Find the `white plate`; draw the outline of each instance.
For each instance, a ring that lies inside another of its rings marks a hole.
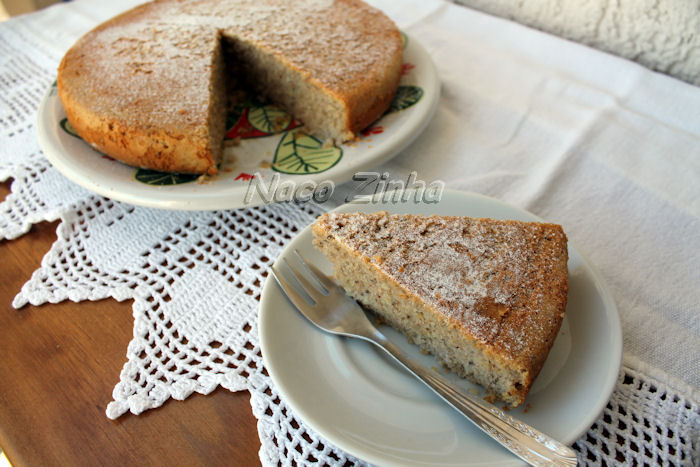
[[[521,465],[520,461],[473,425],[369,343],[327,334],[314,327],[293,307],[273,280],[266,280],[262,294],[259,318],[259,333],[264,364],[283,399],[305,423],[336,446],[365,461],[381,465]],[[511,415],[569,445],[586,432],[602,411],[615,385],[621,362],[622,343],[620,323],[616,308],[600,277],[569,242],[569,294],[566,318],[545,365],[523,406],[509,411]],[[484,196],[446,190],[439,204],[391,203],[343,205],[337,211],[351,211],[452,215],[542,221],[528,212]],[[329,261],[311,245],[312,235],[308,226],[287,247],[279,257],[285,257],[296,249],[327,273],[333,271]],[[432,357],[423,355],[395,331],[382,327],[392,340],[430,367],[439,367]],[[449,377],[472,393],[480,390],[462,379]]]
[[[325,170],[315,173],[289,174],[275,171],[274,158],[280,143],[287,133],[282,131],[268,136],[242,139],[239,145],[226,148],[220,174],[203,182],[192,180],[186,183],[155,186],[139,181],[143,172],[102,155],[76,136],[70,133],[70,125],[66,126],[65,114],[54,84],[48,91],[39,107],[37,130],[40,145],[50,162],[70,180],[98,194],[132,204],[166,209],[197,210],[229,209],[256,205],[268,201],[269,197],[260,195],[260,191],[252,189],[252,199],[245,199],[251,185],[250,176],[256,175],[263,184],[262,194],[266,195],[274,176],[278,174],[277,186],[282,186],[289,179],[298,186],[303,182],[320,184],[323,180],[338,183],[348,181],[354,173],[376,167],[402,150],[426,127],[434,112],[439,96],[439,82],[435,68],[427,52],[414,39],[406,39],[403,73],[400,90],[406,91],[402,104],[412,102],[423,92],[415,103],[401,110],[388,113],[372,125],[358,141],[340,146],[341,151],[328,156]],[[170,182],[184,178],[159,178]],[[284,196],[286,192],[279,190],[277,195]]]

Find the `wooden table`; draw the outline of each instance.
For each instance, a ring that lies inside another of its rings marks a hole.
[[[136,416],[127,413],[114,422],[106,417],[105,409],[126,358],[126,348],[132,336],[132,301],[120,302],[110,299],[94,302],[47,304],[37,307],[28,305],[19,310],[12,309],[11,302],[55,241],[58,222],[35,225],[29,233],[17,239],[0,243],[0,445],[13,465],[86,465],[109,464],[138,465],[259,465],[258,452],[260,448],[255,419],[251,411],[248,391],[233,393],[220,388],[208,396],[194,395],[182,402],[170,400],[161,407]],[[10,183],[0,184],[0,200],[8,194]]]

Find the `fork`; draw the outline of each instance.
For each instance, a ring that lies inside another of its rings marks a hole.
[[[284,258],[284,262],[291,273],[296,286],[282,276],[276,266],[271,266],[271,272],[286,295],[295,306],[308,320],[321,329],[334,334],[366,340],[383,349],[412,374],[430,388],[452,407],[461,413],[482,430],[524,461],[532,465],[577,466],[577,457],[572,449],[505,413],[501,410],[477,397],[461,390],[443,377],[414,360],[382,334],[369,320],[360,306],[329,278],[311,263],[306,261],[295,248],[294,252],[305,273],[301,273]]]

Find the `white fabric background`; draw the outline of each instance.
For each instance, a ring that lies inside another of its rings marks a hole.
[[[625,364],[616,391],[603,417],[576,446],[585,461],[615,460],[617,448],[636,460],[649,463],[649,456],[632,448],[642,445],[658,459],[684,464],[698,459],[700,360],[700,261],[700,89],[618,58],[440,0],[395,2],[372,0],[431,53],[442,82],[442,94],[435,118],[414,144],[379,169],[401,179],[414,170],[423,181],[444,180],[448,187],[479,192],[524,208],[548,220],[562,224],[570,240],[589,258],[606,280],[617,303],[623,324]],[[327,444],[319,455],[319,438],[313,434],[311,443],[300,439],[305,430],[284,407],[260,369],[256,330],[256,297],[265,278],[265,270],[289,238],[322,210],[309,205],[302,210],[286,204],[239,211],[184,213],[136,208],[96,197],[69,182],[49,165],[38,147],[33,128],[36,109],[63,53],[81,33],[136,2],[78,0],[0,25],[0,179],[13,178],[12,193],[0,206],[0,232],[6,240],[24,234],[35,221],[62,219],[56,243],[14,301],[15,307],[59,301],[134,298],[135,334],[107,413],[110,417],[155,408],[169,398],[184,399],[193,392],[208,393],[219,384],[231,390],[249,389],[262,440],[261,458],[265,464],[293,459],[303,462],[310,451],[318,459],[350,459]],[[221,285],[222,294],[206,295],[212,307],[192,308],[191,297],[177,293],[188,284],[195,287],[206,278]],[[189,358],[185,377],[158,360],[159,347]],[[687,433],[688,442],[656,434],[655,426],[672,427],[675,433]],[[351,182],[339,187],[333,201],[336,205],[356,186]],[[211,366],[201,362],[204,349],[224,361]],[[288,448],[287,431],[303,452]],[[144,239],[140,245],[122,241],[125,235]],[[223,327],[208,328],[205,321],[218,318]]]
[[[700,386],[700,114],[700,88],[651,72],[636,64],[490,16],[445,4],[428,13],[424,1],[414,11],[403,3],[400,11],[386,10],[430,51],[442,81],[442,97],[435,117],[423,137],[383,168],[396,175],[415,170],[423,180],[443,179],[449,187],[482,193],[515,204],[551,221],[563,224],[569,239],[591,259],[611,287],[623,321],[625,352],[668,372],[696,387]]]
[[[460,4],[517,22],[636,61],[654,70],[666,73],[696,85],[700,85],[700,37],[697,33],[700,28],[700,3],[696,0],[639,0],[625,1],[593,0],[546,0],[534,2],[514,2],[510,0],[455,0]]]

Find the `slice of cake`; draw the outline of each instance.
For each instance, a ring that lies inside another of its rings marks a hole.
[[[553,224],[463,217],[396,215],[372,213],[323,214],[312,227],[314,243],[333,263],[335,277],[348,294],[373,311],[384,321],[404,334],[413,342],[436,357],[445,367],[483,386],[491,398],[500,400],[514,407],[522,403],[547,357],[564,317],[568,291],[567,240],[561,226]]]

